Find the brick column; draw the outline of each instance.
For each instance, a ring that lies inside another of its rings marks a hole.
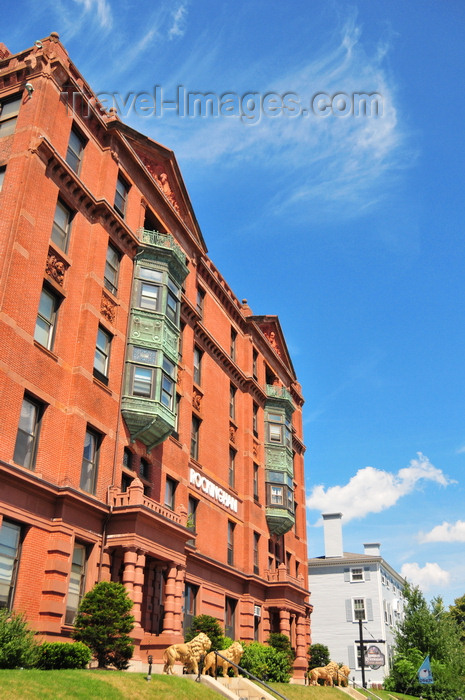
[[[263,639],[267,639],[270,633],[270,614],[269,609],[263,606],[262,609],[262,629]]]
[[[132,547],[123,548],[124,553],[123,558],[123,564],[124,568],[123,572],[122,581],[130,597],[134,602],[134,584],[136,572],[137,552],[136,548]]]
[[[305,615],[297,615],[296,622],[296,658],[294,662],[294,677],[300,679],[304,678],[308,667],[308,663],[306,643],[306,626],[307,624]]]
[[[136,626],[142,626],[142,621],[141,614],[143,593],[144,577],[144,572],[146,553],[141,550],[137,550],[137,557],[135,565],[135,572],[133,586],[133,598],[134,604],[132,612],[135,618],[135,622]]]
[[[171,564],[168,569],[167,579],[165,588],[164,611],[163,632],[173,633],[176,631],[174,626],[175,620],[175,603],[176,585],[177,569],[175,565]]]
[[[281,608],[279,611],[280,629],[280,633],[284,634],[290,638],[290,613],[288,609]]]
[[[186,567],[183,565],[177,565],[176,569],[177,569],[175,586],[174,609],[174,617],[173,628],[176,633],[182,634],[183,620],[183,602],[185,582],[185,573]]]

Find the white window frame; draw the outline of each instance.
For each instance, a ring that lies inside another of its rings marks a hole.
[[[363,582],[365,579],[364,568],[362,567],[354,567],[350,569],[350,578],[351,582]],[[361,577],[357,578],[355,578],[355,572],[361,572]]]

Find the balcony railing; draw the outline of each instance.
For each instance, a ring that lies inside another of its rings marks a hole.
[[[149,509],[153,512],[166,518],[179,525],[185,525],[186,518],[181,515],[174,512],[170,509],[165,507],[144,495],[141,482],[139,482],[140,486],[137,484],[130,486],[126,492],[118,492],[113,495],[113,503],[114,507],[123,507],[142,506]]]
[[[139,240],[144,244],[171,249],[182,264],[185,264],[185,255],[180,247],[176,242],[171,234],[163,233],[156,231],[147,230],[143,228],[138,229]]]
[[[266,384],[266,393],[268,397],[273,398],[284,399],[290,401],[292,404],[292,397],[289,391],[283,386],[272,385]]]

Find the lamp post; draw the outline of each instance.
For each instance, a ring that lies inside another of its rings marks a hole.
[[[150,655],[148,657],[148,662],[149,666],[148,671],[148,675],[146,676],[146,680],[149,681],[151,681],[152,666],[153,658],[153,657],[154,656]]]

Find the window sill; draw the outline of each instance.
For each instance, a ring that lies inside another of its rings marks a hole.
[[[103,390],[109,395],[112,396],[113,394],[112,392],[101,380],[94,376],[93,379],[93,383],[98,386]]]
[[[59,358],[57,355],[37,341],[36,340],[32,341],[34,342],[35,347],[42,351],[42,352],[56,362],[58,362]]]

